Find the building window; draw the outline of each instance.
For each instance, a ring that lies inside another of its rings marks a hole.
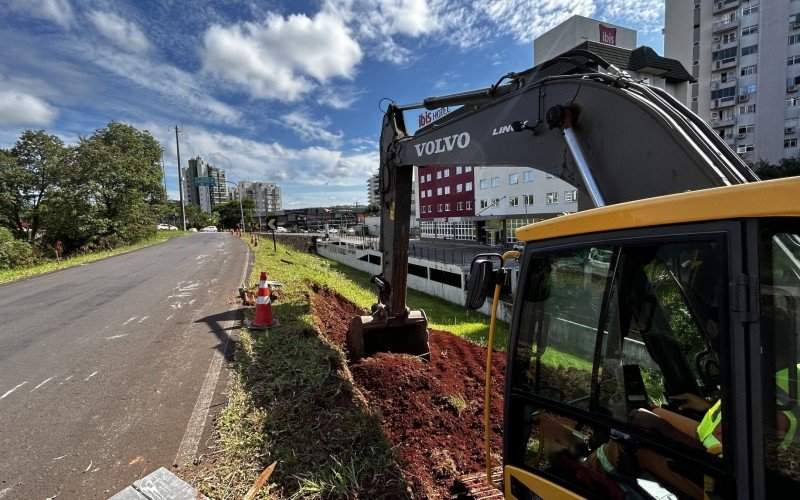
[[[719,99],[727,97],[733,97],[736,91],[736,87],[732,86],[731,87],[721,88],[723,89],[712,90],[711,95],[711,100]]]
[[[559,203],[558,202],[558,192],[550,192],[546,194],[546,204],[550,205]]]
[[[492,206],[496,208],[498,208],[500,205],[500,199],[498,198],[493,198],[492,201]]]
[[[745,145],[737,146],[737,153],[743,153],[750,152],[754,150],[754,145],[752,144],[748,144],[750,145]]]
[[[800,43],[800,34],[796,34],[794,35],[789,35],[788,38],[788,43],[789,45],[793,45],[799,43]]]
[[[427,212],[430,213],[432,212],[432,207],[431,205],[427,205]]]
[[[463,169],[463,167],[461,166],[457,166],[456,169],[456,173],[457,175],[462,173]]]
[[[472,167],[470,166],[466,166],[464,172],[465,170],[465,174],[466,173],[472,172]]]
[[[700,43],[699,41],[694,41],[693,44],[694,47],[699,47]]]
[[[534,195],[530,194],[529,194],[522,196],[524,197],[524,201],[526,205],[530,206],[534,204]]]
[[[472,191],[473,189],[473,184],[470,180],[470,182],[467,182],[466,185],[465,190],[468,191]]]
[[[442,187],[438,187],[436,192],[437,196],[441,196],[442,194]]]
[[[450,186],[445,186],[444,189],[444,193],[445,195],[449,195],[450,193]]]
[[[488,208],[488,200],[483,199],[485,200],[480,200],[480,208],[483,209]]]
[[[488,186],[488,180],[486,179],[480,179],[479,184],[480,189],[486,189]]]
[[[719,50],[712,52],[712,62],[720,61],[724,64],[735,61],[737,51],[736,47],[731,47],[725,49]]]
[[[534,178],[534,172],[531,170],[527,171],[523,171],[523,182],[532,182]]]
[[[755,113],[756,108],[756,104],[750,104],[746,105],[740,105],[738,108],[738,113],[739,115]]]
[[[745,36],[755,34],[759,33],[758,32],[758,25],[754,25],[752,26],[744,27],[741,32],[741,36]]]
[[[500,185],[500,178],[498,177],[492,177],[491,180],[491,187],[499,187]]]
[[[461,211],[464,209],[464,202],[458,202],[457,204],[457,208],[460,212]]]
[[[564,192],[564,197],[565,203],[573,203],[577,202],[577,190],[569,190]]]
[[[509,197],[509,206],[512,207],[516,207],[519,205],[519,201],[518,196],[513,196]]]
[[[751,65],[753,66],[748,66],[741,68],[740,73],[741,76],[753,75],[757,73],[757,65]]]
[[[744,47],[742,47],[741,51],[741,55],[744,56],[758,53],[758,44],[755,44],[750,46]]]
[[[466,210],[471,210],[472,208],[472,201],[467,201],[466,204]]]
[[[741,134],[754,133],[755,125],[744,125],[738,127],[738,134]]]
[[[798,106],[799,103],[800,105],[800,97],[791,97],[793,98],[786,99],[785,104],[786,102],[786,107],[793,107]]]
[[[511,173],[513,174],[509,174],[509,184],[517,184],[519,181],[519,177],[518,173]]]
[[[450,169],[448,168],[447,167],[444,171],[443,176],[446,178],[450,176]]]
[[[784,140],[784,148],[796,148],[798,144],[798,139],[796,138],[791,138],[793,139],[788,139]]]
[[[742,16],[744,16],[757,13],[759,9],[759,5],[757,3],[756,5],[748,6],[743,8],[742,11]]]
[[[427,191],[427,197],[431,197],[432,195],[432,191],[433,190],[429,189]]]
[[[425,198],[426,196],[425,197],[425,192],[424,190],[419,194],[421,194],[421,198]]]
[[[739,92],[740,95],[745,95],[752,94],[756,93],[757,88],[757,84],[753,84],[749,85],[740,87]]]
[[[421,185],[421,183],[425,182],[425,175],[421,175],[420,178],[419,184],[420,183]]]
[[[449,212],[450,210],[450,203],[445,203],[444,206],[444,210],[445,212]]]
[[[457,184],[456,188],[456,192],[459,193],[461,193],[463,190],[463,184]]]
[[[436,179],[441,179],[442,177],[442,171],[437,171],[436,174]]]
[[[697,103],[698,101],[698,97],[692,97],[692,101],[693,103]]]
[[[425,206],[421,206],[421,213],[424,213],[422,214],[426,213],[426,208]]]
[[[800,55],[795,55],[797,56],[792,56],[788,57],[787,61],[787,65],[789,66],[796,65],[800,65]]]
[[[699,66],[699,60],[693,60],[692,65],[695,66]]]
[[[431,181],[432,179],[432,174],[428,173],[430,174],[427,174],[427,181]]]
[[[443,210],[443,204],[438,204],[437,207],[438,212],[442,212]]]

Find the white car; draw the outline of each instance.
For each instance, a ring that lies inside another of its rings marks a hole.
[[[199,230],[201,232],[217,232],[218,230],[216,226],[207,226]]]
[[[283,233],[288,233],[289,231],[288,229],[284,227],[279,226],[276,228],[276,232]]]
[[[168,224],[162,223],[157,225],[157,230],[170,230],[170,225]]]

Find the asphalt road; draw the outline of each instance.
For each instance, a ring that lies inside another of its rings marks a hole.
[[[0,287],[0,498],[106,498],[159,467],[190,460],[205,448],[212,418],[223,402],[225,385],[223,355],[236,314],[235,298],[249,261],[247,245],[227,233],[196,233],[131,253]]]

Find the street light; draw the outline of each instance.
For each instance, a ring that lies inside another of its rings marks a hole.
[[[242,202],[242,189],[239,188],[238,184],[232,181],[225,181],[229,184],[232,184],[237,187],[237,192],[240,204],[241,226],[241,230],[244,231],[246,230],[244,220]]]

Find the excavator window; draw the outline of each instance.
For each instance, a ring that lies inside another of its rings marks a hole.
[[[777,222],[762,224],[759,255],[760,275],[759,325],[761,333],[763,358],[762,362],[764,405],[763,409],[766,476],[767,494],[769,498],[776,498],[800,487],[800,428],[800,409],[798,405],[798,377],[800,370],[800,357],[797,352],[800,341],[800,224],[789,225]]]
[[[703,449],[696,432],[705,411],[679,410],[685,394],[693,395],[709,407],[722,398],[720,336],[728,327],[725,309],[728,283],[725,239],[720,236],[705,236],[693,241],[670,241],[603,246],[587,245],[565,250],[533,252],[526,266],[529,275],[524,279],[512,371],[510,412],[509,425],[523,427],[516,454],[525,466],[559,477],[569,484],[581,484],[590,496],[623,497],[633,492],[645,498],[703,497],[706,483],[702,467],[693,467],[670,453],[673,448],[690,454]],[[694,453],[701,461],[723,467],[719,453]],[[668,423],[672,430],[661,433],[661,427],[644,423],[648,418]]]

